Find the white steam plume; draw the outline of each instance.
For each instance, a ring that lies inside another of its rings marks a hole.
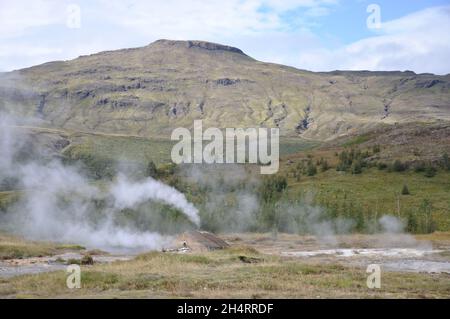
[[[111,191],[115,201],[115,207],[119,209],[136,207],[136,206],[149,200],[155,200],[167,203],[183,212],[192,222],[198,226],[200,225],[200,220],[197,209],[195,208],[193,204],[189,203],[184,195],[171,187],[151,178],[145,180],[140,182],[130,182],[122,175],[120,175],[116,183],[112,186]]]
[[[36,144],[33,135],[25,134],[23,130],[16,127],[16,120],[0,112],[0,189],[22,189],[20,200],[8,208],[6,213],[0,213],[0,225],[32,239],[77,243],[89,247],[109,250],[118,249],[132,249],[136,251],[161,248],[167,245],[171,238],[154,231],[147,231],[138,227],[126,226],[117,222],[123,215],[122,209],[131,208],[148,201],[157,201],[175,207],[197,226],[200,222],[196,208],[186,200],[183,194],[171,187],[151,179],[135,183],[121,177],[107,190],[97,186],[87,179],[81,171],[75,166],[64,165],[61,161],[50,156],[38,156],[29,152],[30,146]],[[99,208],[95,202],[102,201],[107,204]],[[150,210],[145,211],[149,215],[155,213]]]

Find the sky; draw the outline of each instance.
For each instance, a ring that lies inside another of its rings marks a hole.
[[[158,39],[191,40],[204,40],[238,47],[250,56],[262,61],[279,63],[313,71],[350,70],[410,70],[420,73],[450,74],[450,0],[267,0],[61,0],[0,0],[0,71],[9,71],[55,60],[66,60],[101,51],[144,46]]]

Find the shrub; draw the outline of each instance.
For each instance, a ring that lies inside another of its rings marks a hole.
[[[445,153],[442,155],[441,164],[442,162],[442,167],[447,170],[450,170],[450,161],[449,157],[447,153]]]
[[[421,161],[422,162],[418,162],[414,164],[414,171],[417,172],[415,173],[424,172],[426,167],[425,163]]]
[[[407,167],[406,168],[406,164],[403,163],[399,160],[395,160],[392,166],[392,170],[395,172],[401,172],[405,171]]]
[[[354,161],[351,167],[351,173],[354,174],[358,174],[362,173],[362,168],[361,161],[359,160],[355,161]]]
[[[81,265],[93,265],[94,263],[93,257],[89,255],[84,255],[81,260],[81,262],[80,260]]]
[[[344,171],[348,170],[351,166],[352,162],[353,152],[352,153],[348,153],[348,152],[344,150],[339,155],[339,162],[336,168],[337,171]]]
[[[410,195],[410,193],[407,185],[406,184],[404,185],[403,186],[401,193],[403,195]]]
[[[280,193],[281,193],[286,189],[287,185],[287,181],[285,177],[283,176],[271,176],[267,178],[266,178],[262,184],[260,189],[260,193],[262,197],[265,202],[269,202],[278,198]]]
[[[323,172],[327,171],[329,169],[329,165],[326,159],[321,158],[320,162],[319,162],[322,173]]]
[[[177,167],[177,165],[173,163],[166,163],[166,164],[159,165],[161,166],[157,169],[158,176],[165,177],[175,174]]]
[[[425,177],[429,177],[430,178],[435,176],[436,174],[436,169],[432,166],[427,166],[427,168],[425,170]]]
[[[388,166],[387,164],[382,162],[378,162],[377,165],[378,170],[383,170],[387,168]]]
[[[311,161],[309,161],[307,166],[307,170],[306,172],[308,176],[313,176],[317,174],[317,168],[315,164]]]
[[[436,168],[430,164],[428,164],[425,169],[425,177],[429,177],[430,178],[435,176],[436,174]]]
[[[411,212],[410,211],[407,217],[407,231],[410,233],[417,233],[418,231],[418,223],[417,218],[415,213]]]

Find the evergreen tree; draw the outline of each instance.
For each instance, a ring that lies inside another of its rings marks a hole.
[[[401,193],[403,195],[410,195],[410,193],[407,185],[405,184],[404,183]]]
[[[309,176],[313,176],[317,174],[317,168],[315,164],[310,160],[308,163],[307,168],[307,175]]]
[[[149,161],[149,162],[146,169],[146,175],[153,178],[157,177],[157,169],[155,163],[153,161]]]

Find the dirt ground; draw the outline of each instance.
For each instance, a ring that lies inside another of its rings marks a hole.
[[[379,235],[346,235],[329,238],[283,234],[218,234],[231,245],[227,249],[202,252],[152,252],[135,255],[111,255],[101,252],[93,255],[95,265],[81,265],[81,289],[69,290],[66,285],[66,264],[88,253],[87,251],[67,252],[50,256],[5,259],[0,262],[0,268],[14,269],[17,273],[2,276],[0,270],[0,298],[158,298],[162,297],[175,298],[450,298],[450,233],[436,233],[430,235],[416,236],[387,234]],[[368,274],[365,269],[371,264],[380,264],[382,273],[381,289],[369,289],[366,283]]]
[[[435,233],[434,234],[414,236],[406,234],[385,234],[367,235],[357,234],[328,237],[303,236],[288,234],[233,234],[221,235],[225,240],[235,245],[246,245],[254,248],[263,253],[289,258],[294,258],[307,263],[320,263],[339,264],[347,266],[366,267],[371,264],[378,264],[386,270],[425,273],[445,273],[450,274],[450,233]]]

